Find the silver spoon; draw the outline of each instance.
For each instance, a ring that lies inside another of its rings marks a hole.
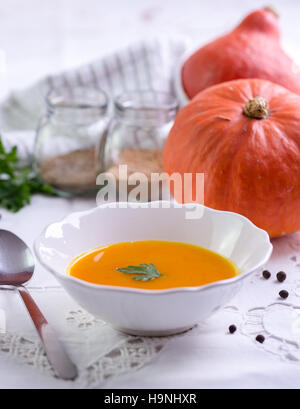
[[[16,235],[6,230],[0,229],[0,285],[11,286],[19,293],[30,315],[36,329],[44,346],[45,351],[50,362],[59,377],[66,380],[74,380],[77,376],[77,369],[68,356],[62,344],[58,339],[55,333],[30,295],[27,289],[21,285],[32,279],[34,273],[35,263],[32,253],[27,245]]]

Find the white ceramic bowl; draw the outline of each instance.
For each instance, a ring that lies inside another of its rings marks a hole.
[[[192,205],[203,213],[199,219],[190,219],[186,217],[191,210],[187,204],[177,208],[167,202],[154,202],[141,205],[123,203],[102,206],[88,211],[70,214],[61,221],[48,226],[35,242],[35,252],[38,259],[44,267],[54,275],[65,289],[81,306],[94,315],[99,317],[118,329],[131,334],[156,336],[173,334],[187,330],[225,305],[239,290],[246,277],[262,268],[271,255],[272,247],[267,233],[258,228],[243,216],[229,212],[218,211],[198,205]],[[73,258],[83,252],[104,244],[126,241],[147,240],[153,239],[176,241],[196,244],[215,251],[233,260],[243,273],[235,278],[197,287],[189,287],[164,290],[144,290],[112,286],[96,285],[68,276],[65,271],[68,264]]]

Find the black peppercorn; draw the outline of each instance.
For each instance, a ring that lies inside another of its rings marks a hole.
[[[278,281],[282,283],[283,282],[286,280],[286,273],[282,271],[281,271],[279,272],[278,272],[276,276]]]
[[[279,296],[284,299],[288,298],[289,294],[288,291],[284,290],[282,290],[279,292]]]
[[[235,325],[231,325],[230,324],[229,329],[230,334],[232,334],[236,332],[237,328]]]
[[[265,279],[269,279],[271,276],[271,274],[268,270],[264,270],[262,274]]]
[[[266,338],[262,335],[257,335],[256,340],[258,342],[262,344],[263,342],[264,344],[265,339]]]

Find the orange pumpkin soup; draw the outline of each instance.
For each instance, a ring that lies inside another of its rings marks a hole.
[[[153,240],[147,241],[123,242],[99,247],[91,250],[75,258],[67,268],[67,273],[72,276],[85,281],[96,284],[138,288],[156,290],[180,287],[187,287],[198,286],[221,280],[232,278],[240,273],[238,267],[230,260],[210,250],[194,245],[185,243]]]

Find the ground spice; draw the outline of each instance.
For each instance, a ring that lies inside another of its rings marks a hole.
[[[126,164],[128,168],[128,176],[136,172],[140,172],[145,174],[150,180],[151,176],[151,173],[159,173],[163,172],[163,166],[162,151],[158,150],[151,150],[132,148],[126,148],[121,154],[118,163],[111,167],[107,172],[110,172],[118,176],[118,166],[121,165]]]
[[[162,150],[151,150],[132,148],[126,148],[121,154],[118,163],[109,168],[106,172],[113,174],[116,178],[118,183],[121,181],[119,178],[119,165],[127,164],[127,180],[121,180],[124,182],[127,183],[127,189],[128,193],[137,186],[139,182],[135,185],[128,185],[128,179],[132,174],[137,172],[142,173],[147,177],[147,181],[148,197],[150,200],[151,188],[151,174],[156,173],[160,174],[163,173],[163,165]],[[160,184],[160,196],[161,194],[162,184]],[[151,198],[154,200],[159,198]]]
[[[84,150],[76,150],[66,154],[56,156],[48,160],[42,165],[40,173],[44,181],[53,186],[59,189],[70,191],[82,191],[96,188],[96,179],[97,175],[96,168],[96,158],[95,149],[88,149]]]
[[[85,150],[78,150],[62,155],[55,156],[44,163],[41,168],[41,176],[45,182],[61,190],[74,191],[82,191],[96,188],[96,179],[97,175],[96,156],[94,148]],[[149,198],[151,191],[151,174],[155,172],[159,174],[163,172],[163,166],[162,151],[158,150],[151,150],[132,148],[127,148],[121,154],[118,163],[109,168],[106,172],[112,174],[116,177],[118,185],[119,179],[119,165],[127,164],[127,177],[136,172],[143,173],[147,178],[148,190]],[[128,185],[128,193],[136,186]]]

